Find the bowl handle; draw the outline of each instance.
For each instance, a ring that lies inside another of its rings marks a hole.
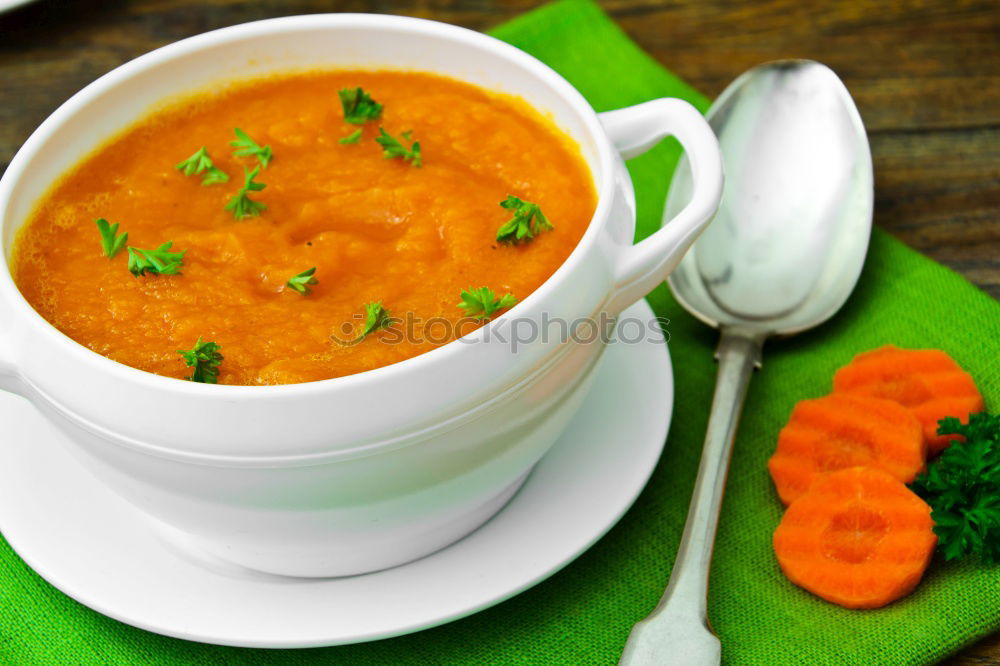
[[[667,277],[676,267],[684,255],[713,217],[719,205],[723,189],[723,165],[718,141],[706,120],[693,106],[680,99],[664,98],[600,114],[600,119],[610,139],[625,159],[644,153],[668,135],[677,138],[685,152],[692,171],[693,190],[687,205],[671,219],[664,222],[661,229],[626,251],[616,267],[614,286],[607,310],[616,313],[643,297]]]

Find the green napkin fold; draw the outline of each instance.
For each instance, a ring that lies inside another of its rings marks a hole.
[[[990,409],[1000,409],[1000,305],[955,274],[876,229],[862,278],[850,301],[834,319],[811,333],[767,344],[763,370],[753,378],[734,454],[714,558],[709,602],[712,625],[722,638],[724,661],[735,664],[911,664],[932,662],[1000,627],[1000,568],[934,561],[922,584],[907,598],[878,611],[848,611],[819,600],[789,583],[780,573],[769,543],[782,512],[764,465],[795,401],[828,393],[833,372],[858,352],[884,344],[943,348],[975,376]],[[713,350],[717,334],[686,315],[663,286],[648,297],[657,314],[668,318],[677,390],[672,428],[662,460],[636,505],[608,535],[566,569],[527,592],[474,616],[417,634],[360,645],[296,651],[249,650],[202,645],[156,635],[113,621],[72,601],[37,577],[0,538],[0,663],[291,664],[314,662],[356,664],[615,664],[631,627],[654,607],[667,580],[682,528],[697,466],[714,380]],[[585,0],[567,0],[541,8],[495,29],[492,33],[536,56],[564,75],[600,111],[664,96],[683,97],[705,110],[708,101],[636,47],[596,6]],[[678,146],[668,142],[628,164],[636,187],[639,208],[638,239],[656,230]]]

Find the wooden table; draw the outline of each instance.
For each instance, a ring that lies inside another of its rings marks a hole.
[[[837,71],[855,97],[869,132],[876,172],[876,223],[913,247],[960,272],[996,298],[1000,298],[1000,14],[994,0],[913,0],[898,4],[881,0],[848,0],[741,2],[718,0],[608,0],[604,7],[642,47],[706,94],[716,96],[735,75],[760,62],[787,57],[817,58]],[[101,74],[142,53],[177,39],[231,24],[275,16],[326,11],[371,11],[422,16],[482,30],[540,4],[538,0],[260,0],[254,3],[235,0],[41,0],[0,17],[0,171],[28,135],[58,104]],[[995,634],[948,661],[953,664],[1000,664],[1000,634]]]

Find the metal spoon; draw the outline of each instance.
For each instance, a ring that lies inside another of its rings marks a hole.
[[[849,296],[860,274],[870,234],[873,204],[873,173],[870,151],[862,120],[846,88],[831,69],[816,62],[799,60],[768,63],[751,69],[731,84],[711,107],[707,118],[720,140],[727,177],[719,214],[668,280],[676,299],[697,318],[720,329],[717,380],[701,461],[684,532],[666,592],[653,613],[633,627],[620,663],[627,666],[677,664],[720,664],[722,644],[712,632],[707,617],[708,574],[733,440],[752,370],[759,365],[765,338],[795,334],[820,324],[836,312]],[[691,183],[689,170],[681,163],[667,199],[667,218],[688,200]]]

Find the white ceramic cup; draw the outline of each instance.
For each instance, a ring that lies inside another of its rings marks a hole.
[[[83,89],[53,113],[23,145],[0,182],[0,210],[4,266],[0,273],[0,387],[22,394],[68,435],[78,458],[113,490],[210,553],[250,568],[286,575],[329,576],[361,573],[400,564],[437,550],[475,529],[502,506],[565,427],[585,395],[604,344],[563,335],[564,324],[618,313],[663,281],[714,214],[722,192],[722,164],[715,136],[697,111],[681,100],[661,99],[597,116],[579,93],[551,69],[520,50],[482,34],[444,24],[411,18],[344,14],[280,18],[226,28],[168,45],[119,67]],[[313,68],[404,68],[438,73],[528,100],[578,142],[591,171],[599,198],[595,215],[577,248],[549,280],[507,313],[470,335],[412,359],[355,375],[304,384],[260,387],[197,384],[154,375],[118,364],[70,340],[40,317],[20,295],[6,266],[16,231],[51,183],[100,143],[168,98],[271,72]],[[641,153],[668,135],[676,136],[687,152],[695,182],[688,205],[651,237],[634,246],[634,193],[622,159]],[[548,321],[551,335],[538,335]]]

